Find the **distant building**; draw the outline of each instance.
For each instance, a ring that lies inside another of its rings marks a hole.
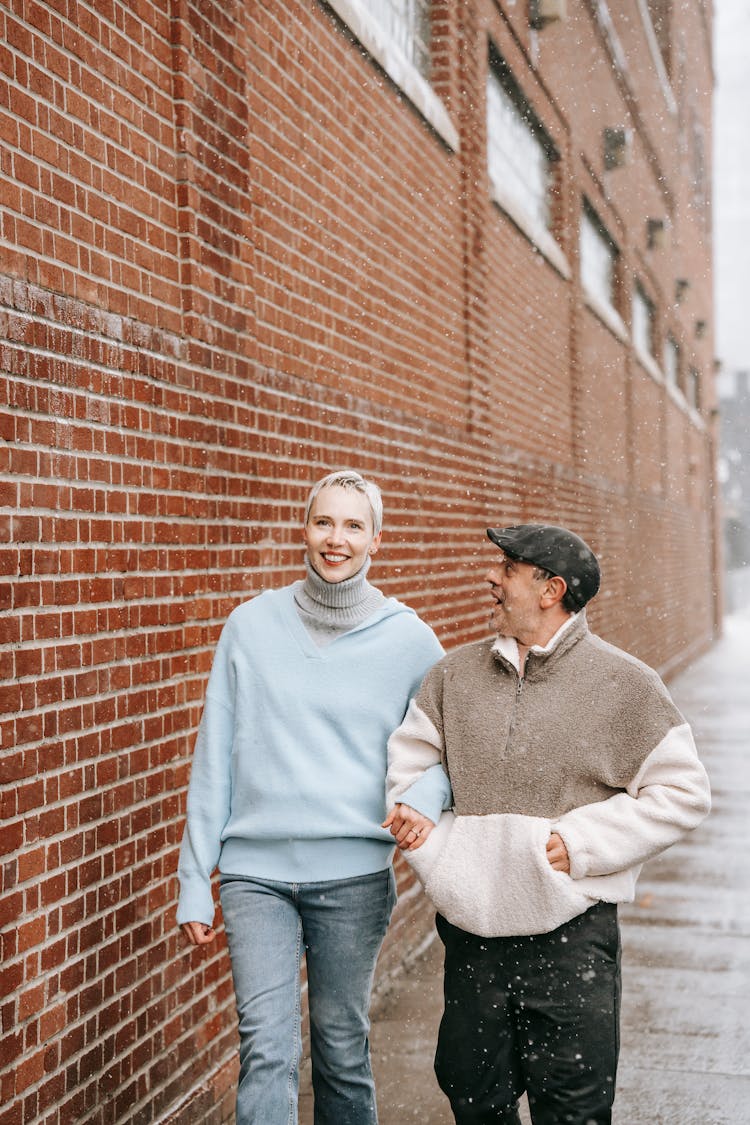
[[[750,172],[750,135],[744,110],[750,96],[750,76],[747,65],[747,45],[750,40],[750,6],[731,0],[715,0],[714,48],[716,83],[714,106],[714,264],[716,307],[716,349],[724,370],[734,372],[750,367],[750,340],[747,323],[747,248],[750,243],[750,194],[747,189]]]
[[[719,473],[722,489],[726,565],[730,570],[750,566],[750,372],[742,370],[723,374],[718,383],[721,414],[721,428]]]
[[[372,578],[423,614],[448,646],[486,635],[487,525],[540,520],[566,523],[589,540],[602,559],[603,588],[588,614],[596,630],[669,674],[710,645],[719,625],[711,224],[712,3],[702,0],[323,0],[36,3],[4,6],[0,117],[0,320],[3,531],[0,626],[7,649],[0,751],[3,779],[3,1120],[33,1123],[216,1125],[230,1114],[235,1060],[234,1002],[225,952],[188,953],[174,929],[175,869],[192,748],[213,648],[223,621],[236,603],[301,574],[300,509],[310,483],[328,469],[354,465],[383,484],[387,524]],[[392,973],[432,925],[422,899],[399,866],[403,897],[381,968]]]

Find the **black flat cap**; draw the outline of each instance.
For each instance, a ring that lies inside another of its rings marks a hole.
[[[600,568],[596,557],[585,541],[568,529],[551,525],[524,524],[500,528],[487,528],[487,536],[511,558],[538,566],[564,579],[571,598],[581,610],[597,592],[600,585]]]

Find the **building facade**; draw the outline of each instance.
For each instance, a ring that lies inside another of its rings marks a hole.
[[[750,240],[750,199],[745,187],[750,171],[750,141],[741,110],[750,92],[744,48],[750,34],[750,10],[726,0],[718,0],[715,6],[714,55],[718,74],[714,103],[714,177],[716,206],[714,210],[714,262],[716,318],[716,348],[721,370],[717,381],[720,413],[719,472],[722,486],[726,604],[729,611],[742,609],[750,603],[750,345],[746,309],[746,248]]]
[[[311,481],[332,468],[353,466],[379,480],[386,498],[386,530],[372,578],[425,616],[447,647],[485,635],[489,607],[481,580],[492,553],[485,526],[539,520],[568,524],[590,541],[602,560],[603,589],[588,613],[594,629],[669,674],[709,645],[718,627],[710,186],[712,68],[710,0],[337,0],[262,4],[241,0],[72,0],[68,4],[10,0],[2,6],[0,284],[2,380],[2,710],[2,1124],[220,1122],[231,1107],[235,1044],[232,989],[224,950],[187,951],[174,927],[175,873],[190,757],[213,646],[226,615],[239,602],[301,573],[300,509]],[[382,963],[386,975],[430,926],[429,912],[401,870],[402,901]]]
[[[750,370],[722,370],[717,385],[720,412],[719,477],[721,481],[724,542],[724,559],[727,570],[727,608],[739,609],[748,603],[750,566]]]

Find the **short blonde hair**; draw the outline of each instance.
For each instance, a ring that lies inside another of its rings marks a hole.
[[[383,515],[383,506],[381,492],[377,484],[353,470],[339,470],[329,474],[320,480],[312,487],[307,500],[305,512],[305,524],[307,524],[314,501],[321,490],[330,487],[339,487],[353,489],[367,497],[372,515],[374,535],[378,535],[382,531]]]

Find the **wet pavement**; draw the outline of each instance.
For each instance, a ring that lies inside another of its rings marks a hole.
[[[615,1119],[616,1125],[640,1125],[647,1122],[668,1125],[737,1125],[750,1120],[750,869],[743,848],[750,813],[750,609],[726,618],[722,642],[670,685],[675,700],[693,726],[700,753],[712,781],[713,813],[692,835],[644,867],[635,903],[623,910],[623,1040]]]
[[[676,702],[693,726],[699,750],[712,781],[713,812],[697,831],[643,868],[634,903],[621,909],[623,960],[622,1044],[613,1125],[731,1125],[750,1123],[750,864],[743,851],[750,810],[750,608],[726,618],[723,640],[669,685]],[[381,1125],[420,1121],[426,1125],[452,1125],[453,1117],[432,1073],[432,1060],[441,1007],[442,950],[437,939],[407,967],[389,993],[375,1005],[371,1037]],[[301,1125],[311,1122],[309,1091],[301,1098]]]

